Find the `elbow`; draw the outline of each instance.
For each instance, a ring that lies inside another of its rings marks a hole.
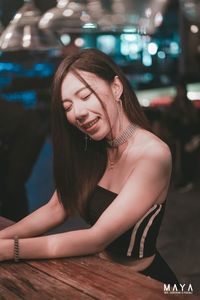
[[[96,242],[92,248],[90,249],[92,249],[91,254],[94,254],[99,253],[105,250],[106,247],[104,243],[100,243]]]
[[[96,251],[97,253],[100,252],[104,251],[106,248],[110,243],[110,241],[106,240],[108,239],[101,237],[103,238],[99,238],[98,242],[96,244]]]
[[[49,236],[47,243],[48,253],[48,257],[52,258],[63,257],[70,257],[75,256],[90,255],[98,253],[104,250],[109,243],[107,240],[106,235],[101,233],[99,230],[92,228],[85,229],[72,231],[57,235]]]

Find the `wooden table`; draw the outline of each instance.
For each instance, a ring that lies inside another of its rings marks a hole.
[[[77,300],[96,299],[109,300],[113,299],[120,300],[142,300],[189,299],[200,299],[200,297],[196,297],[192,295],[178,295],[164,294],[163,289],[163,284],[157,281],[132,271],[127,267],[103,260],[96,256],[89,256],[85,257],[59,259],[45,260],[34,260],[16,263],[10,262],[0,262],[0,300],[17,300],[21,299],[34,300]],[[0,217],[0,229],[10,225],[10,221],[4,218]]]

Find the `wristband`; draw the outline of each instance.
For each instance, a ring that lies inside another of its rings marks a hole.
[[[14,239],[14,262],[19,262],[20,258],[19,257],[19,241],[18,236],[15,236]]]

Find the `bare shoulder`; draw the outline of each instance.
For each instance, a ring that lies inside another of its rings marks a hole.
[[[140,129],[139,130],[133,145],[133,151],[136,158],[137,155],[137,160],[151,160],[157,162],[163,162],[163,164],[167,165],[171,165],[171,160],[172,160],[171,156],[171,152],[168,145],[158,137],[154,134],[146,130]]]

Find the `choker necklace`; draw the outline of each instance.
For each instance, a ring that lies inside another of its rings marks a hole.
[[[115,148],[116,148],[121,145],[125,143],[134,133],[136,129],[138,126],[138,125],[131,123],[121,134],[120,136],[115,138],[116,139],[111,140],[107,140],[107,144],[108,143],[110,147]]]

